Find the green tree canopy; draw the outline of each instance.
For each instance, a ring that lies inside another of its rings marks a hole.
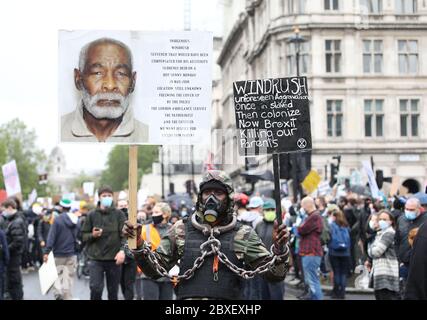
[[[45,185],[39,185],[39,175],[37,168],[45,164],[47,158],[43,150],[37,148],[36,143],[37,136],[34,130],[27,129],[25,123],[18,119],[14,119],[0,126],[0,164],[2,165],[15,159],[19,175],[23,197],[25,200],[35,187],[39,196],[45,195]],[[1,173],[0,178],[0,188],[5,188],[3,176]]]
[[[107,161],[107,168],[102,173],[100,183],[102,185],[110,185],[114,191],[122,190],[128,188],[129,162],[129,146],[125,145],[117,145],[109,153]],[[145,145],[143,146],[138,146],[138,183],[144,173],[145,174],[151,172],[152,163],[158,160],[158,146],[153,146]]]

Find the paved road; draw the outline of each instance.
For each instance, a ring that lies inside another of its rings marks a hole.
[[[51,289],[45,297],[40,292],[40,287],[39,282],[38,275],[37,271],[33,271],[27,274],[23,274],[24,290],[24,296],[25,300],[54,300],[52,291]],[[83,300],[88,300],[90,296],[89,285],[89,280],[84,278],[80,279],[75,278],[75,282],[73,292],[74,299]],[[302,293],[302,290],[296,289],[294,286],[286,285],[285,296],[285,300],[297,300],[296,297]],[[346,299],[349,300],[374,300],[374,296],[371,294],[347,294]],[[107,299],[106,289],[104,289],[103,299]],[[121,293],[119,289],[119,299],[124,299]],[[331,297],[325,296],[325,300],[330,300]]]
[[[298,300],[296,297],[302,294],[303,290],[297,289],[293,286],[287,285],[286,283],[285,290],[285,300]],[[351,294],[347,293],[346,296],[346,300],[375,300],[375,298],[373,294]],[[324,300],[334,300],[329,296],[325,295],[325,291],[324,293]]]
[[[51,289],[44,297],[41,293],[38,275],[38,271],[32,271],[27,274],[23,274],[24,294],[24,300],[54,300],[53,292]],[[90,298],[89,280],[84,278],[79,279],[75,277],[73,292],[74,299],[79,300],[89,300]],[[107,299],[107,293],[104,287],[103,299]],[[119,291],[119,299],[123,299],[123,297]]]

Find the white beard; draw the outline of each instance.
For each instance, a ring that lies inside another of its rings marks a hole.
[[[85,108],[91,115],[97,119],[116,119],[122,116],[127,110],[129,106],[129,96],[124,96],[120,94],[116,93],[99,93],[92,96],[88,93],[86,89],[82,89],[82,100]],[[120,106],[97,106],[98,100],[116,100],[120,101]]]

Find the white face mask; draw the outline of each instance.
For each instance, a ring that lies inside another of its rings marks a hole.
[[[371,230],[375,231],[376,229],[374,221],[369,221],[369,226]]]
[[[7,210],[3,211],[3,216],[6,216],[4,217],[8,218],[14,215],[14,214],[18,211],[14,209],[10,211]]]
[[[67,213],[68,217],[70,218],[73,224],[77,224],[78,220],[78,218],[74,213],[68,212]]]
[[[332,224],[334,221],[333,217],[328,217],[328,219],[327,219],[329,224]]]

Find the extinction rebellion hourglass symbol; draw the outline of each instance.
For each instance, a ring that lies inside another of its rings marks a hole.
[[[300,138],[297,142],[297,146],[301,149],[305,148],[307,146],[307,142],[304,138]]]

